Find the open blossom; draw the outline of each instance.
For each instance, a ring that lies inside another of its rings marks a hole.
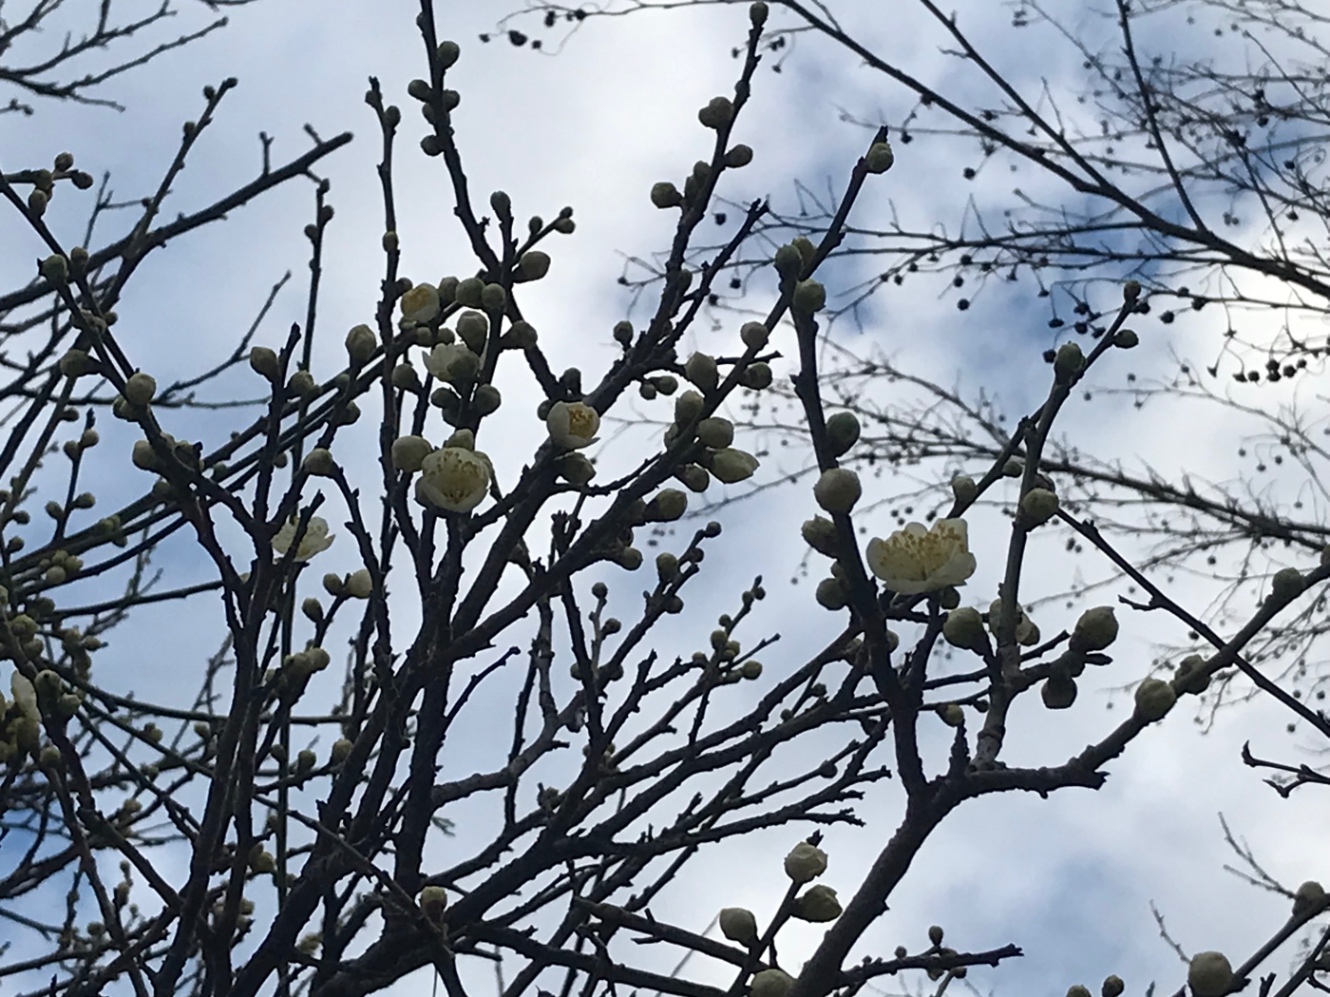
[[[436,345],[425,358],[424,363],[429,373],[439,380],[447,383],[469,382],[474,380],[479,370],[479,357],[462,343]]]
[[[445,511],[463,513],[469,512],[482,501],[487,493],[492,474],[491,463],[486,455],[458,446],[447,446],[426,456],[422,462],[416,485],[416,498],[423,503]]]
[[[557,444],[568,449],[579,449],[587,446],[595,441],[600,422],[600,416],[593,408],[581,402],[567,402],[559,401],[552,406],[546,419],[547,428],[551,439]]]
[[[322,517],[312,516],[309,521],[294,555],[294,560],[304,562],[331,546],[335,536],[329,535],[328,524]],[[292,518],[282,526],[272,540],[272,548],[279,556],[285,556],[295,540],[298,518]]]
[[[437,317],[440,311],[440,301],[437,289],[432,285],[426,283],[414,286],[401,296],[400,303],[404,321],[425,324]]]
[[[963,584],[975,570],[976,561],[968,549],[967,525],[962,518],[937,520],[929,530],[919,523],[911,523],[885,540],[874,538],[867,545],[866,558],[870,569],[892,591],[902,594],[917,594]]]

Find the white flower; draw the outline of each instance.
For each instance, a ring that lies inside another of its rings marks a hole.
[[[462,513],[469,512],[482,501],[487,493],[493,470],[486,455],[459,447],[444,447],[426,456],[422,462],[416,485],[416,497],[418,501],[445,511]]]
[[[403,295],[400,300],[403,320],[419,324],[425,324],[437,317],[440,311],[440,301],[437,288],[426,283],[414,286]]]
[[[870,569],[891,591],[902,594],[915,594],[963,584],[976,569],[975,557],[968,551],[967,525],[962,518],[937,520],[929,530],[919,523],[911,523],[885,540],[874,538],[868,543],[866,555]]]
[[[344,591],[350,597],[358,599],[368,599],[373,591],[372,577],[368,569],[362,568],[347,575],[344,584]]]
[[[328,523],[322,517],[312,516],[309,521],[294,556],[295,561],[305,562],[332,545],[334,538],[328,531]],[[295,540],[298,518],[292,518],[282,526],[272,540],[272,548],[277,555],[285,556]]]
[[[557,444],[568,449],[579,449],[587,446],[595,441],[600,422],[600,416],[593,408],[581,402],[567,402],[559,401],[552,406],[546,419],[547,428],[551,439]]]
[[[469,347],[462,343],[436,345],[425,358],[424,363],[429,373],[439,380],[450,383],[467,382],[473,381],[479,370],[479,358]]]

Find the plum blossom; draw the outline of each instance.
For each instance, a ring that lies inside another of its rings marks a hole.
[[[331,546],[335,537],[329,534],[328,523],[322,517],[312,516],[309,521],[294,555],[294,560],[304,562]],[[279,556],[285,556],[290,549],[295,540],[298,519],[294,517],[281,527],[272,540],[272,548]]]
[[[469,512],[481,502],[487,493],[492,475],[492,468],[487,455],[459,446],[446,446],[424,457],[416,484],[416,497],[418,501],[444,511],[462,513]]]
[[[593,408],[581,402],[567,402],[559,401],[552,406],[546,419],[546,424],[551,439],[560,446],[573,450],[585,447],[595,441],[600,422],[600,416]]]
[[[963,584],[975,570],[976,561],[968,549],[967,525],[962,518],[937,520],[930,529],[918,523],[911,523],[885,540],[874,538],[867,545],[866,558],[870,569],[892,591],[902,594],[917,594]]]

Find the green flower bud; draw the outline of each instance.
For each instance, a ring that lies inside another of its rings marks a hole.
[[[1115,975],[1111,975],[1105,978],[1101,987],[1101,997],[1120,997],[1125,990],[1125,984],[1121,978]]]
[[[833,414],[826,421],[826,429],[833,456],[839,457],[848,451],[859,439],[861,430],[860,423],[853,412],[844,411]]]
[[[1020,458],[1012,457],[1007,460],[1002,469],[1002,473],[1005,477],[1012,478],[1022,477],[1024,470],[1024,463]]]
[[[1147,678],[1137,687],[1134,697],[1135,703],[1134,716],[1150,723],[1163,718],[1176,702],[1176,693],[1169,683],[1158,679]]]
[[[1059,671],[1055,671],[1050,675],[1041,688],[1041,697],[1044,704],[1050,710],[1066,709],[1073,705],[1078,691],[1075,680],[1069,675]]]
[[[701,394],[692,390],[688,390],[679,395],[675,402],[675,423],[681,427],[693,421],[702,411],[705,405],[705,401]]]
[[[1040,488],[1033,488],[1023,496],[1020,505],[1020,510],[1027,523],[1032,527],[1041,525],[1049,520],[1057,513],[1059,506],[1059,500],[1056,494],[1048,489]]]
[[[666,488],[656,494],[648,504],[646,509],[647,521],[664,522],[671,522],[677,520],[686,512],[688,503],[687,495],[678,489]]]
[[[337,465],[328,449],[320,447],[310,451],[302,461],[302,467],[308,475],[319,477],[332,477],[337,469]]]
[[[1127,281],[1123,286],[1123,296],[1125,304],[1134,302],[1139,298],[1142,288],[1141,284],[1137,280],[1133,279]]]
[[[729,420],[719,417],[711,417],[700,420],[697,427],[697,439],[707,447],[717,449],[722,449],[730,446],[734,438],[734,426]]]
[[[139,439],[133,444],[132,453],[132,464],[141,470],[150,471],[156,470],[158,466],[157,456],[149,442],[145,439]]]
[[[1300,885],[1294,896],[1292,912],[1294,917],[1300,917],[1323,905],[1326,898],[1325,890],[1318,881],[1307,881]]]
[[[974,607],[960,607],[949,612],[943,626],[942,634],[945,640],[954,647],[974,651],[982,654],[990,649],[981,614]]]
[[[792,306],[795,312],[806,315],[810,315],[820,311],[826,304],[826,292],[824,286],[816,280],[809,279],[800,282],[796,285],[792,299]]]
[[[666,209],[680,206],[683,202],[683,196],[674,183],[667,181],[663,181],[653,184],[650,193],[650,198],[653,205],[659,209]]]
[[[773,265],[781,278],[795,278],[802,272],[803,260],[799,251],[793,244],[787,244],[778,248],[774,254]]]
[[[432,453],[434,449],[432,445],[422,437],[409,435],[396,438],[393,443],[391,449],[391,459],[393,464],[397,469],[410,473],[418,472],[421,468],[425,457]]]
[[[845,590],[839,579],[832,577],[824,579],[819,583],[815,592],[815,599],[823,608],[833,611],[844,609],[847,604]]]
[[[747,388],[754,390],[763,390],[769,387],[774,379],[770,366],[764,362],[756,362],[751,364],[746,368],[741,376],[741,383]]]
[[[287,388],[293,395],[306,396],[315,390],[316,385],[312,375],[308,370],[301,369],[293,373],[288,381]]]
[[[689,358],[685,365],[684,372],[687,379],[704,392],[710,392],[715,390],[719,382],[719,372],[715,359],[707,355],[696,351]]]
[[[811,887],[795,900],[792,914],[795,918],[814,923],[824,923],[833,921],[841,915],[842,909],[834,889],[820,884]]]
[[[817,252],[817,248],[811,240],[803,236],[797,236],[791,243],[800,254],[802,260],[805,265],[811,264]]]
[[[521,278],[528,281],[541,279],[548,273],[551,263],[551,257],[546,253],[539,250],[531,250],[523,254],[519,262],[519,270]]]
[[[773,968],[764,970],[754,974],[750,983],[750,997],[786,997],[794,982],[793,978],[783,971]]]
[[[800,885],[808,883],[820,876],[827,869],[827,856],[824,851],[806,842],[799,842],[786,856],[783,863],[786,874],[793,882]]]
[[[1188,984],[1194,997],[1221,997],[1233,986],[1234,976],[1229,960],[1221,953],[1213,951],[1197,953],[1190,961],[1188,976]]]
[[[728,939],[746,945],[750,945],[757,940],[758,936],[756,921],[754,914],[749,910],[742,908],[723,908],[719,915],[719,925],[723,935]]]
[[[746,347],[760,349],[766,345],[769,339],[769,331],[763,322],[748,322],[741,327],[740,334],[741,340]]]
[[[1137,346],[1139,342],[1139,338],[1137,333],[1130,329],[1121,329],[1115,336],[1113,342],[1116,347],[1123,349],[1131,349]]]
[[[848,513],[857,502],[862,493],[861,486],[858,476],[855,472],[846,468],[833,468],[823,472],[814,487],[814,496],[820,507],[830,513]]]
[[[724,165],[731,168],[741,168],[751,163],[753,156],[753,150],[747,144],[736,144],[727,151],[724,157]]]
[[[52,285],[58,287],[63,286],[67,283],[69,269],[67,257],[60,254],[52,254],[42,260],[39,267],[42,277]],[[34,195],[41,192],[33,191]]]
[[[889,170],[894,163],[894,154],[889,143],[883,141],[873,143],[865,157],[865,169],[872,174],[880,174]]]
[[[1276,572],[1271,581],[1270,601],[1280,604],[1290,601],[1302,593],[1305,586],[1305,582],[1301,573],[1295,568],[1289,567]]]
[[[677,556],[669,552],[662,552],[656,556],[656,565],[658,578],[663,583],[669,583],[677,576],[679,569],[679,562]]]
[[[1078,984],[1069,987],[1065,997],[1091,997],[1090,991],[1082,985]]]
[[[1209,686],[1212,678],[1205,670],[1206,661],[1201,655],[1190,655],[1180,662],[1172,683],[1175,690],[1178,694],[1189,694],[1201,695]]]
[[[502,398],[498,389],[491,384],[480,384],[475,390],[472,401],[473,407],[482,416],[490,415],[501,407]]]
[[[458,318],[456,323],[457,335],[473,353],[478,355],[483,352],[489,329],[489,322],[486,316],[479,311],[469,310],[462,313]]]
[[[362,323],[355,326],[347,333],[345,344],[352,365],[361,365],[368,361],[374,354],[378,346],[378,338],[368,325]]]
[[[454,293],[456,302],[464,307],[475,308],[481,307],[483,290],[485,285],[481,279],[476,277],[470,277],[458,281]]]
[[[697,465],[685,465],[674,472],[674,476],[680,481],[691,491],[695,493],[701,493],[706,491],[710,484],[711,477],[707,470]]]
[[[955,499],[963,505],[969,505],[979,496],[978,487],[972,478],[966,475],[958,474],[951,479],[951,487]]]
[[[339,738],[332,744],[330,752],[330,756],[332,764],[337,765],[346,760],[353,748],[353,743],[349,740],[345,738]]]
[[[756,28],[761,29],[767,20],[768,14],[768,4],[762,0],[755,0],[755,2],[751,3],[749,9],[750,22]]]
[[[149,375],[141,371],[137,371],[128,378],[122,395],[133,405],[140,407],[149,405],[154,398],[157,388],[155,380]]]
[[[615,563],[626,570],[633,571],[637,570],[641,565],[644,559],[641,551],[636,548],[628,546],[618,553],[613,559]]]
[[[490,283],[483,286],[481,301],[482,306],[488,313],[499,313],[505,309],[507,301],[507,292],[500,284]]]
[[[1075,626],[1071,640],[1071,649],[1081,652],[1092,652],[1106,649],[1116,640],[1119,630],[1114,608],[1106,605],[1089,609],[1082,613]]]
[[[754,456],[743,451],[731,448],[725,448],[716,451],[710,455],[710,471],[717,479],[726,484],[738,483],[751,477],[759,465],[759,461]]]
[[[1084,369],[1085,361],[1082,350],[1074,340],[1063,343],[1058,349],[1055,355],[1054,366],[1055,378],[1060,385],[1069,383]]]
[[[740,669],[740,673],[745,680],[755,680],[761,677],[763,669],[763,664],[759,661],[751,659],[743,663]]]
[[[826,556],[836,558],[839,554],[839,541],[835,525],[832,521],[821,516],[816,516],[803,523],[801,530],[802,537],[813,549]]]
[[[279,359],[277,353],[269,347],[257,346],[251,349],[249,356],[249,364],[254,371],[272,382],[276,382],[279,372]]]
[[[588,483],[596,475],[596,468],[590,459],[580,452],[574,451],[558,457],[554,463],[556,473],[566,481],[579,487]]]
[[[710,99],[707,105],[698,112],[698,120],[706,128],[718,130],[729,124],[734,118],[734,109],[732,103],[728,98],[721,96]]]

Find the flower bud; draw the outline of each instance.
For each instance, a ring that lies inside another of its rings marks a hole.
[[[942,634],[945,640],[954,647],[974,651],[981,654],[990,649],[981,614],[974,607],[960,607],[949,612],[943,625]]]
[[[717,479],[726,484],[738,483],[751,477],[759,465],[757,458],[743,451],[732,448],[725,448],[716,451],[710,455],[710,471]]]
[[[287,388],[292,394],[303,396],[310,394],[315,389],[316,385],[312,375],[308,370],[301,369],[293,373],[288,381]]]
[[[257,346],[251,349],[249,356],[249,364],[254,371],[269,380],[275,382],[279,373],[279,359],[277,353],[269,347]]]
[[[823,472],[814,487],[814,496],[821,508],[830,513],[848,513],[861,496],[861,486],[857,473],[846,468],[833,468]]]
[[[719,372],[715,359],[706,354],[695,351],[689,358],[685,365],[684,372],[687,379],[704,392],[714,391],[719,382]]]
[[[339,738],[332,744],[330,752],[330,759],[333,764],[339,764],[347,759],[353,748],[353,743],[349,740],[345,738]]]
[[[670,488],[664,488],[647,504],[647,521],[670,522],[677,520],[686,512],[688,501],[686,494],[678,489]]]
[[[1048,489],[1040,488],[1033,488],[1022,497],[1020,504],[1020,511],[1028,524],[1032,527],[1041,525],[1049,520],[1057,513],[1059,506],[1059,500],[1056,494]]]
[[[767,3],[763,0],[755,0],[755,2],[751,3],[749,9],[750,22],[756,28],[761,29],[766,22],[769,12]]]
[[[1324,904],[1326,896],[1325,890],[1318,881],[1307,881],[1300,885],[1294,896],[1292,912],[1294,917],[1302,916]]]
[[[1024,472],[1024,463],[1020,458],[1012,457],[1007,460],[1002,469],[1002,473],[1005,477],[1012,478],[1016,478],[1022,476]]]
[[[765,346],[769,339],[769,331],[764,323],[754,321],[746,323],[741,327],[740,334],[741,340],[746,347],[759,349]]]
[[[742,908],[723,908],[719,915],[719,925],[723,935],[730,940],[746,945],[750,945],[757,940],[758,936],[756,921],[754,914],[749,910]]]
[[[1188,976],[1188,984],[1194,997],[1222,997],[1231,987],[1234,981],[1234,975],[1228,959],[1221,953],[1213,951],[1197,953],[1190,961]]]
[[[1075,626],[1071,640],[1071,649],[1081,652],[1092,652],[1106,649],[1116,640],[1119,630],[1119,625],[1113,607],[1102,606],[1089,609],[1082,613]]]
[[[797,844],[786,856],[783,863],[786,874],[795,883],[800,885],[811,882],[823,873],[827,867],[827,856],[824,851],[805,841]]]
[[[1101,987],[1101,997],[1120,997],[1125,990],[1125,984],[1119,976],[1115,975],[1110,975],[1105,978]]]
[[[813,549],[826,556],[836,558],[839,554],[839,541],[835,525],[832,521],[821,516],[816,516],[803,523],[801,530],[802,537]]]
[[[730,148],[724,156],[724,165],[731,168],[741,168],[751,163],[753,156],[753,150],[748,145],[740,143]]]
[[[865,156],[865,169],[872,174],[880,174],[889,170],[894,163],[894,154],[888,142],[882,141],[873,143]]]
[[[814,923],[824,923],[833,921],[841,915],[842,909],[834,889],[820,884],[811,887],[796,899],[791,913],[795,918]]]
[[[57,287],[65,285],[68,280],[69,267],[67,258],[61,254],[52,254],[42,260],[39,267],[41,275],[52,285]]]
[[[794,982],[793,978],[783,971],[779,969],[772,968],[761,971],[753,975],[750,985],[750,997],[786,997]]]
[[[698,112],[698,120],[706,128],[718,130],[729,124],[733,120],[734,109],[731,101],[727,97],[719,96],[710,100],[707,105]]]
[[[1085,359],[1079,344],[1074,341],[1063,342],[1055,354],[1054,366],[1055,378],[1059,384],[1068,384],[1084,369]]]
[[[702,395],[695,391],[689,390],[679,395],[675,400],[674,415],[676,425],[683,426],[691,422],[701,413],[705,405]]]
[[[422,437],[409,435],[397,438],[393,443],[391,449],[391,459],[394,466],[400,470],[410,473],[414,473],[420,470],[425,457],[432,453],[434,449],[430,443]]]
[[[1178,694],[1191,694],[1200,695],[1210,686],[1211,677],[1205,670],[1206,659],[1199,655],[1191,655],[1180,661],[1172,683],[1175,690]]]
[[[948,726],[954,728],[960,728],[964,722],[964,713],[961,707],[957,704],[953,703],[948,703],[939,708],[938,713],[939,718]]]
[[[438,317],[441,307],[440,295],[437,288],[427,283],[423,283],[412,287],[403,294],[399,300],[402,321],[420,325],[428,324]]]
[[[157,456],[148,440],[142,439],[134,441],[131,457],[133,465],[141,470],[150,471],[156,470],[158,466]]]
[[[350,360],[353,365],[362,365],[372,357],[378,346],[378,339],[368,325],[362,323],[351,328],[346,336],[345,345]]]
[[[826,302],[826,292],[824,286],[816,280],[809,279],[800,282],[796,285],[792,299],[792,306],[796,313],[811,315],[822,309]]]
[[[482,306],[487,312],[494,313],[502,312],[505,308],[507,303],[507,293],[501,284],[489,283],[484,286],[481,300]]]
[[[1270,601],[1279,604],[1287,602],[1297,597],[1303,591],[1305,584],[1302,574],[1295,568],[1289,567],[1276,572],[1271,581]]]
[[[697,439],[706,446],[715,449],[723,449],[731,445],[734,438],[734,426],[729,420],[719,417],[711,417],[700,420],[697,427]]]
[[[1050,675],[1041,688],[1041,697],[1045,707],[1051,710],[1066,709],[1073,705],[1076,698],[1078,689],[1075,681],[1070,675],[1056,670]]]
[[[829,611],[838,611],[845,608],[847,604],[847,597],[844,587],[839,579],[834,577],[830,577],[822,580],[815,591],[815,598],[818,604]]]
[[[694,464],[689,464],[677,469],[674,473],[674,477],[682,483],[691,491],[695,493],[703,493],[709,488],[711,479],[710,473],[704,468]]]
[[[756,362],[749,365],[743,372],[741,376],[741,383],[747,388],[754,390],[763,390],[769,387],[773,380],[773,374],[769,364],[762,362]]]
[[[332,477],[337,469],[337,465],[328,449],[320,447],[311,450],[302,462],[302,467],[308,475],[322,477]]]
[[[588,483],[596,475],[596,468],[589,458],[576,450],[558,457],[553,464],[557,474],[569,483],[579,487]]]
[[[650,198],[653,205],[661,210],[680,206],[683,202],[683,196],[674,183],[666,181],[662,181],[654,184],[651,189]]]
[[[137,371],[128,378],[122,394],[131,404],[140,407],[146,406],[151,403],[156,392],[156,382],[151,376],[141,371]]]
[[[786,244],[778,248],[774,254],[773,265],[781,278],[795,278],[802,271],[803,259],[797,248],[791,244]]]
[[[61,374],[67,377],[75,378],[92,373],[99,369],[100,365],[97,360],[85,351],[78,349],[69,349],[61,358],[58,365]]]
[[[456,64],[460,56],[460,48],[455,41],[445,40],[439,43],[437,50],[437,57],[441,70],[446,71]]]
[[[978,487],[972,478],[966,475],[958,474],[951,479],[951,487],[954,498],[963,505],[970,505],[978,496]]]
[[[826,428],[828,440],[833,456],[839,457],[848,451],[859,439],[861,430],[860,423],[853,412],[843,411],[834,414],[826,420]]]
[[[1165,717],[1176,701],[1176,694],[1170,683],[1154,678],[1147,678],[1137,687],[1134,697],[1135,704],[1134,715],[1148,722],[1153,722]]]
[[[1130,303],[1134,302],[1139,298],[1142,288],[1140,283],[1137,280],[1133,279],[1127,281],[1123,286],[1123,298],[1125,303]]]
[[[1116,347],[1123,349],[1131,349],[1135,347],[1139,344],[1139,339],[1138,335],[1134,330],[1128,329],[1121,329],[1114,337],[1113,342]]]
[[[344,581],[343,590],[348,597],[359,599],[368,599],[373,591],[372,575],[367,568],[361,568],[349,574]]]
[[[426,886],[420,892],[418,900],[422,913],[433,923],[439,923],[447,906],[448,900],[446,890],[440,886]]]

